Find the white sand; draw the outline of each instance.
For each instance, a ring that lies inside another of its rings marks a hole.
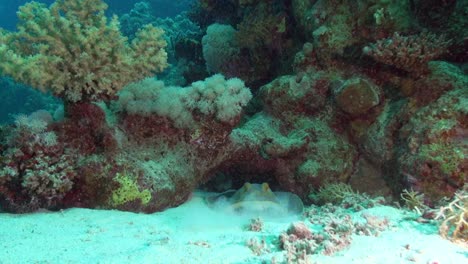
[[[230,263],[262,263],[262,259],[268,262],[274,255],[277,261],[283,259],[283,254],[271,243],[271,253],[259,257],[254,255],[246,245],[247,239],[255,237],[270,242],[276,241],[279,234],[287,228],[298,217],[291,217],[283,219],[266,219],[263,232],[245,231],[245,227],[250,221],[251,217],[238,217],[225,213],[215,212],[206,206],[200,196],[195,195],[193,199],[180,207],[149,215],[115,211],[79,209],[71,209],[60,212],[44,212],[24,215],[0,214],[0,263],[161,263],[165,264],[180,263],[201,263],[205,264]],[[439,237],[435,226],[427,224],[418,224],[413,221],[403,220],[406,213],[390,207],[377,207],[365,211],[371,214],[388,217],[391,221],[391,228],[377,237],[353,236],[351,247],[332,256],[313,255],[312,260],[316,263],[422,263],[457,264],[468,263],[468,249],[454,244]],[[409,250],[404,246],[409,244]]]

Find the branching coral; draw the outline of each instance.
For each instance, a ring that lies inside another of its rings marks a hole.
[[[118,19],[115,15],[109,22],[104,13],[108,6],[101,0],[58,0],[48,8],[43,3],[31,2],[21,7],[18,12],[19,22],[17,32],[0,31],[0,70],[5,74],[12,76],[15,80],[38,88],[42,90],[48,90],[66,100],[73,102],[110,98],[127,83],[141,79],[164,69],[167,64],[167,56],[164,50],[166,43],[162,38],[163,31],[150,25],[144,27],[136,33],[135,39],[129,44],[120,32]]]
[[[395,67],[416,75],[419,75],[427,71],[427,64],[428,62],[437,58],[446,52],[450,42],[446,40],[444,36],[440,36],[427,32],[423,32],[419,34],[407,36],[402,36],[396,31],[392,37],[377,41],[377,42],[366,47],[364,47],[363,52],[378,61]]]
[[[453,241],[468,242],[468,184],[463,189],[456,193],[454,199],[447,205],[441,208],[439,213],[435,218],[439,220],[443,219],[439,227],[439,232],[444,238],[448,238]]]
[[[351,208],[357,211],[361,210],[365,208],[369,208],[373,207],[378,204],[381,204],[385,202],[382,197],[370,198],[367,194],[363,193],[362,194],[353,190],[350,185],[343,183],[331,183],[323,185],[318,192],[312,193],[309,197],[314,201],[320,204],[325,204],[329,203],[342,206],[344,208]]]
[[[419,193],[413,190],[404,189],[400,195],[400,197],[404,203],[404,205],[408,208],[412,210],[421,211],[422,209],[426,209],[426,207],[424,203],[424,195],[423,193]]]
[[[350,185],[342,183],[332,183],[334,184],[329,184],[322,186],[316,194],[311,194],[313,200],[317,200],[317,202],[324,204],[330,203],[335,204],[339,204],[348,196],[355,195],[356,193],[352,189]]]

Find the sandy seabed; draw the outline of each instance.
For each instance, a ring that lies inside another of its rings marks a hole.
[[[292,222],[303,220],[300,216],[290,216],[282,218],[264,219],[264,229],[260,232],[247,231],[246,227],[252,218],[237,216],[224,212],[216,211],[206,206],[200,193],[196,193],[190,201],[176,208],[153,214],[138,214],[126,212],[105,210],[71,209],[55,212],[42,212],[20,215],[0,213],[0,263],[129,263],[194,264],[269,263],[273,257],[280,263],[285,257],[276,244],[279,234],[287,229]],[[409,212],[386,206],[380,206],[356,213],[366,213],[390,219],[390,227],[378,236],[353,236],[351,246],[331,256],[312,255],[311,259],[313,263],[370,263],[383,264],[388,263],[457,264],[468,263],[468,248],[450,242],[438,236],[436,225],[418,223],[408,219]],[[257,257],[247,246],[246,243],[250,238],[265,239],[270,247],[270,252]]]

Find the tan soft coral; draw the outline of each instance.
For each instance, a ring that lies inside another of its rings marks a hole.
[[[161,71],[167,66],[167,55],[164,49],[166,43],[162,37],[163,31],[150,25],[144,26],[136,35],[135,39],[131,43],[121,34],[117,17],[108,20],[104,13],[108,6],[102,0],[58,0],[48,8],[43,3],[31,2],[21,7],[18,12],[19,22],[17,32],[0,31],[0,69],[3,74],[12,76],[15,80],[52,93],[68,101],[74,102],[106,99],[114,96],[117,91],[127,84]]]

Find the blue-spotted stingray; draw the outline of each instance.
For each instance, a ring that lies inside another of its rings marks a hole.
[[[286,192],[273,192],[267,183],[259,184],[246,183],[238,190],[230,190],[223,193],[205,198],[207,202],[213,209],[242,214],[256,215],[285,216],[302,213],[303,209],[303,204],[300,198],[294,194]]]

